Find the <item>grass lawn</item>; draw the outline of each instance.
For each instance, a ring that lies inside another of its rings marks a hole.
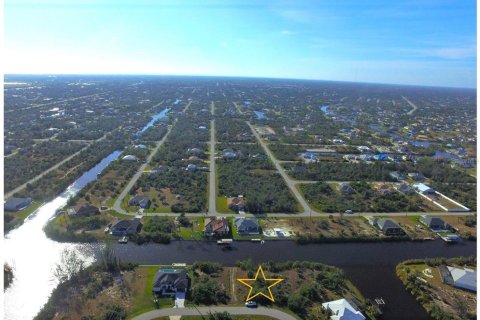
[[[43,204],[43,202],[34,200],[30,206],[20,211],[14,213],[17,218],[17,219],[21,219],[22,221],[25,219],[36,210]]]
[[[204,223],[204,219],[203,217],[200,217],[196,218],[191,218],[190,221],[192,223],[192,227],[180,227],[180,231],[178,232],[182,239],[185,240],[203,240],[204,238],[203,233]]]
[[[236,212],[230,209],[227,204],[227,198],[223,196],[217,196],[216,207],[217,207],[217,211],[222,213],[235,214]],[[218,195],[218,192],[217,193]]]
[[[131,294],[132,304],[132,308],[128,309],[128,314],[129,318],[146,312],[152,310],[156,308],[153,302],[153,297],[152,293],[153,285],[153,280],[156,272],[159,268],[159,266],[139,266],[135,272],[136,274],[136,278],[133,282],[133,286]],[[159,307],[162,308],[173,307],[173,300],[170,298],[163,298],[158,300]]]

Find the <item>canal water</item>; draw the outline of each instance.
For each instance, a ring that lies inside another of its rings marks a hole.
[[[66,248],[76,249],[85,260],[87,264],[93,262],[95,252],[99,250],[99,246],[58,243],[47,238],[42,227],[54,216],[56,210],[66,205],[69,197],[74,195],[86,185],[97,178],[97,175],[113,161],[117,159],[122,152],[114,151],[94,167],[85,173],[64,191],[61,195],[37,209],[26,221],[23,225],[7,234],[4,240],[4,257],[6,262],[13,267],[14,279],[12,283],[4,293],[4,319],[15,320],[32,319],[46,302],[52,291],[57,285],[56,279],[52,276],[54,268],[60,260],[62,251]]]
[[[167,112],[171,109],[167,108],[165,109],[159,113],[153,116],[150,122],[145,125],[139,132],[139,134],[141,134],[151,127],[158,121],[162,118],[166,116]]]
[[[476,242],[469,242],[448,246],[439,241],[421,242],[364,243],[322,244],[298,245],[291,241],[268,241],[264,244],[245,242],[236,242],[232,251],[223,251],[216,243],[193,241],[174,241],[169,245],[149,244],[140,246],[130,243],[126,245],[114,245],[117,256],[125,262],[129,261],[144,264],[191,263],[195,261],[215,261],[228,265],[234,265],[237,260],[250,258],[258,263],[266,261],[305,260],[322,262],[340,267],[366,297],[371,299],[382,298],[386,303],[384,310],[384,319],[429,319],[423,309],[405,289],[395,274],[395,266],[400,261],[413,258],[438,257],[447,257],[476,255]],[[4,240],[4,260],[14,268],[14,281],[4,294],[4,318],[10,320],[32,319],[47,301],[58,281],[52,276],[56,264],[60,261],[61,253],[65,248],[75,249],[83,256],[87,263],[92,263],[102,248],[102,244],[72,244],[58,243],[47,238],[43,231],[43,226],[54,217],[56,210],[64,206],[70,196],[74,195],[88,183],[95,180],[98,174],[120,155],[121,151],[115,151],[90,170],[86,172],[59,196],[41,207],[25,221],[23,225],[7,234]]]
[[[267,241],[263,244],[236,241],[232,251],[225,251],[214,242],[186,241],[175,241],[168,245],[150,244],[139,246],[132,243],[125,245],[116,245],[115,250],[118,257],[126,262],[130,261],[142,264],[154,264],[189,263],[196,261],[215,261],[232,267],[238,259],[251,259],[257,263],[268,261],[304,260],[314,261],[336,266],[344,270],[347,277],[358,287],[365,297],[371,299],[382,298],[385,302],[383,319],[400,320],[410,319],[415,320],[430,319],[420,304],[416,302],[412,295],[406,291],[403,285],[396,275],[395,270],[396,265],[401,261],[414,258],[467,256],[476,255],[476,242],[466,242],[455,245],[446,245],[441,240],[421,242],[394,242],[319,244],[299,245],[292,241]]]

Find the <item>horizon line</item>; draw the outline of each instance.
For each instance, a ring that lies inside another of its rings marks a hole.
[[[27,76],[142,76],[175,77],[188,77],[211,78],[230,78],[253,79],[278,80],[308,81],[315,82],[332,82],[356,84],[380,85],[391,86],[423,87],[430,88],[459,89],[465,89],[476,90],[478,86],[469,87],[437,85],[419,84],[413,84],[382,82],[372,82],[345,80],[330,80],[322,79],[286,77],[252,76],[217,75],[180,74],[145,73],[4,73],[4,78],[7,76],[16,76],[20,75]],[[2,80],[5,84],[5,79]]]

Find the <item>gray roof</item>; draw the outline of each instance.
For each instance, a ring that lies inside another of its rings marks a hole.
[[[156,273],[154,277],[154,282],[153,289],[158,288],[165,284],[166,285],[170,285],[177,289],[187,289],[188,285],[188,280],[187,275],[185,270],[181,269],[182,270],[170,269],[159,269]]]
[[[238,231],[256,231],[259,229],[259,225],[256,219],[244,218],[235,218],[234,223]]]
[[[7,207],[16,207],[25,203],[26,202],[30,202],[31,200],[31,198],[18,198],[14,197],[6,201],[4,205]]]
[[[449,270],[451,275],[454,282],[454,286],[457,287],[470,290],[476,292],[477,282],[477,275],[475,270],[466,269],[462,269],[448,266],[448,270]]]
[[[390,228],[401,228],[395,221],[388,219],[379,219],[378,221],[377,219],[377,224],[382,231],[386,230]]]

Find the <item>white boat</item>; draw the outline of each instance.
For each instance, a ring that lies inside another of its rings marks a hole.
[[[233,239],[221,239],[217,241],[217,244],[220,245],[229,245],[233,243]]]
[[[128,243],[128,237],[126,236],[123,237],[118,240],[118,243],[124,244]]]

